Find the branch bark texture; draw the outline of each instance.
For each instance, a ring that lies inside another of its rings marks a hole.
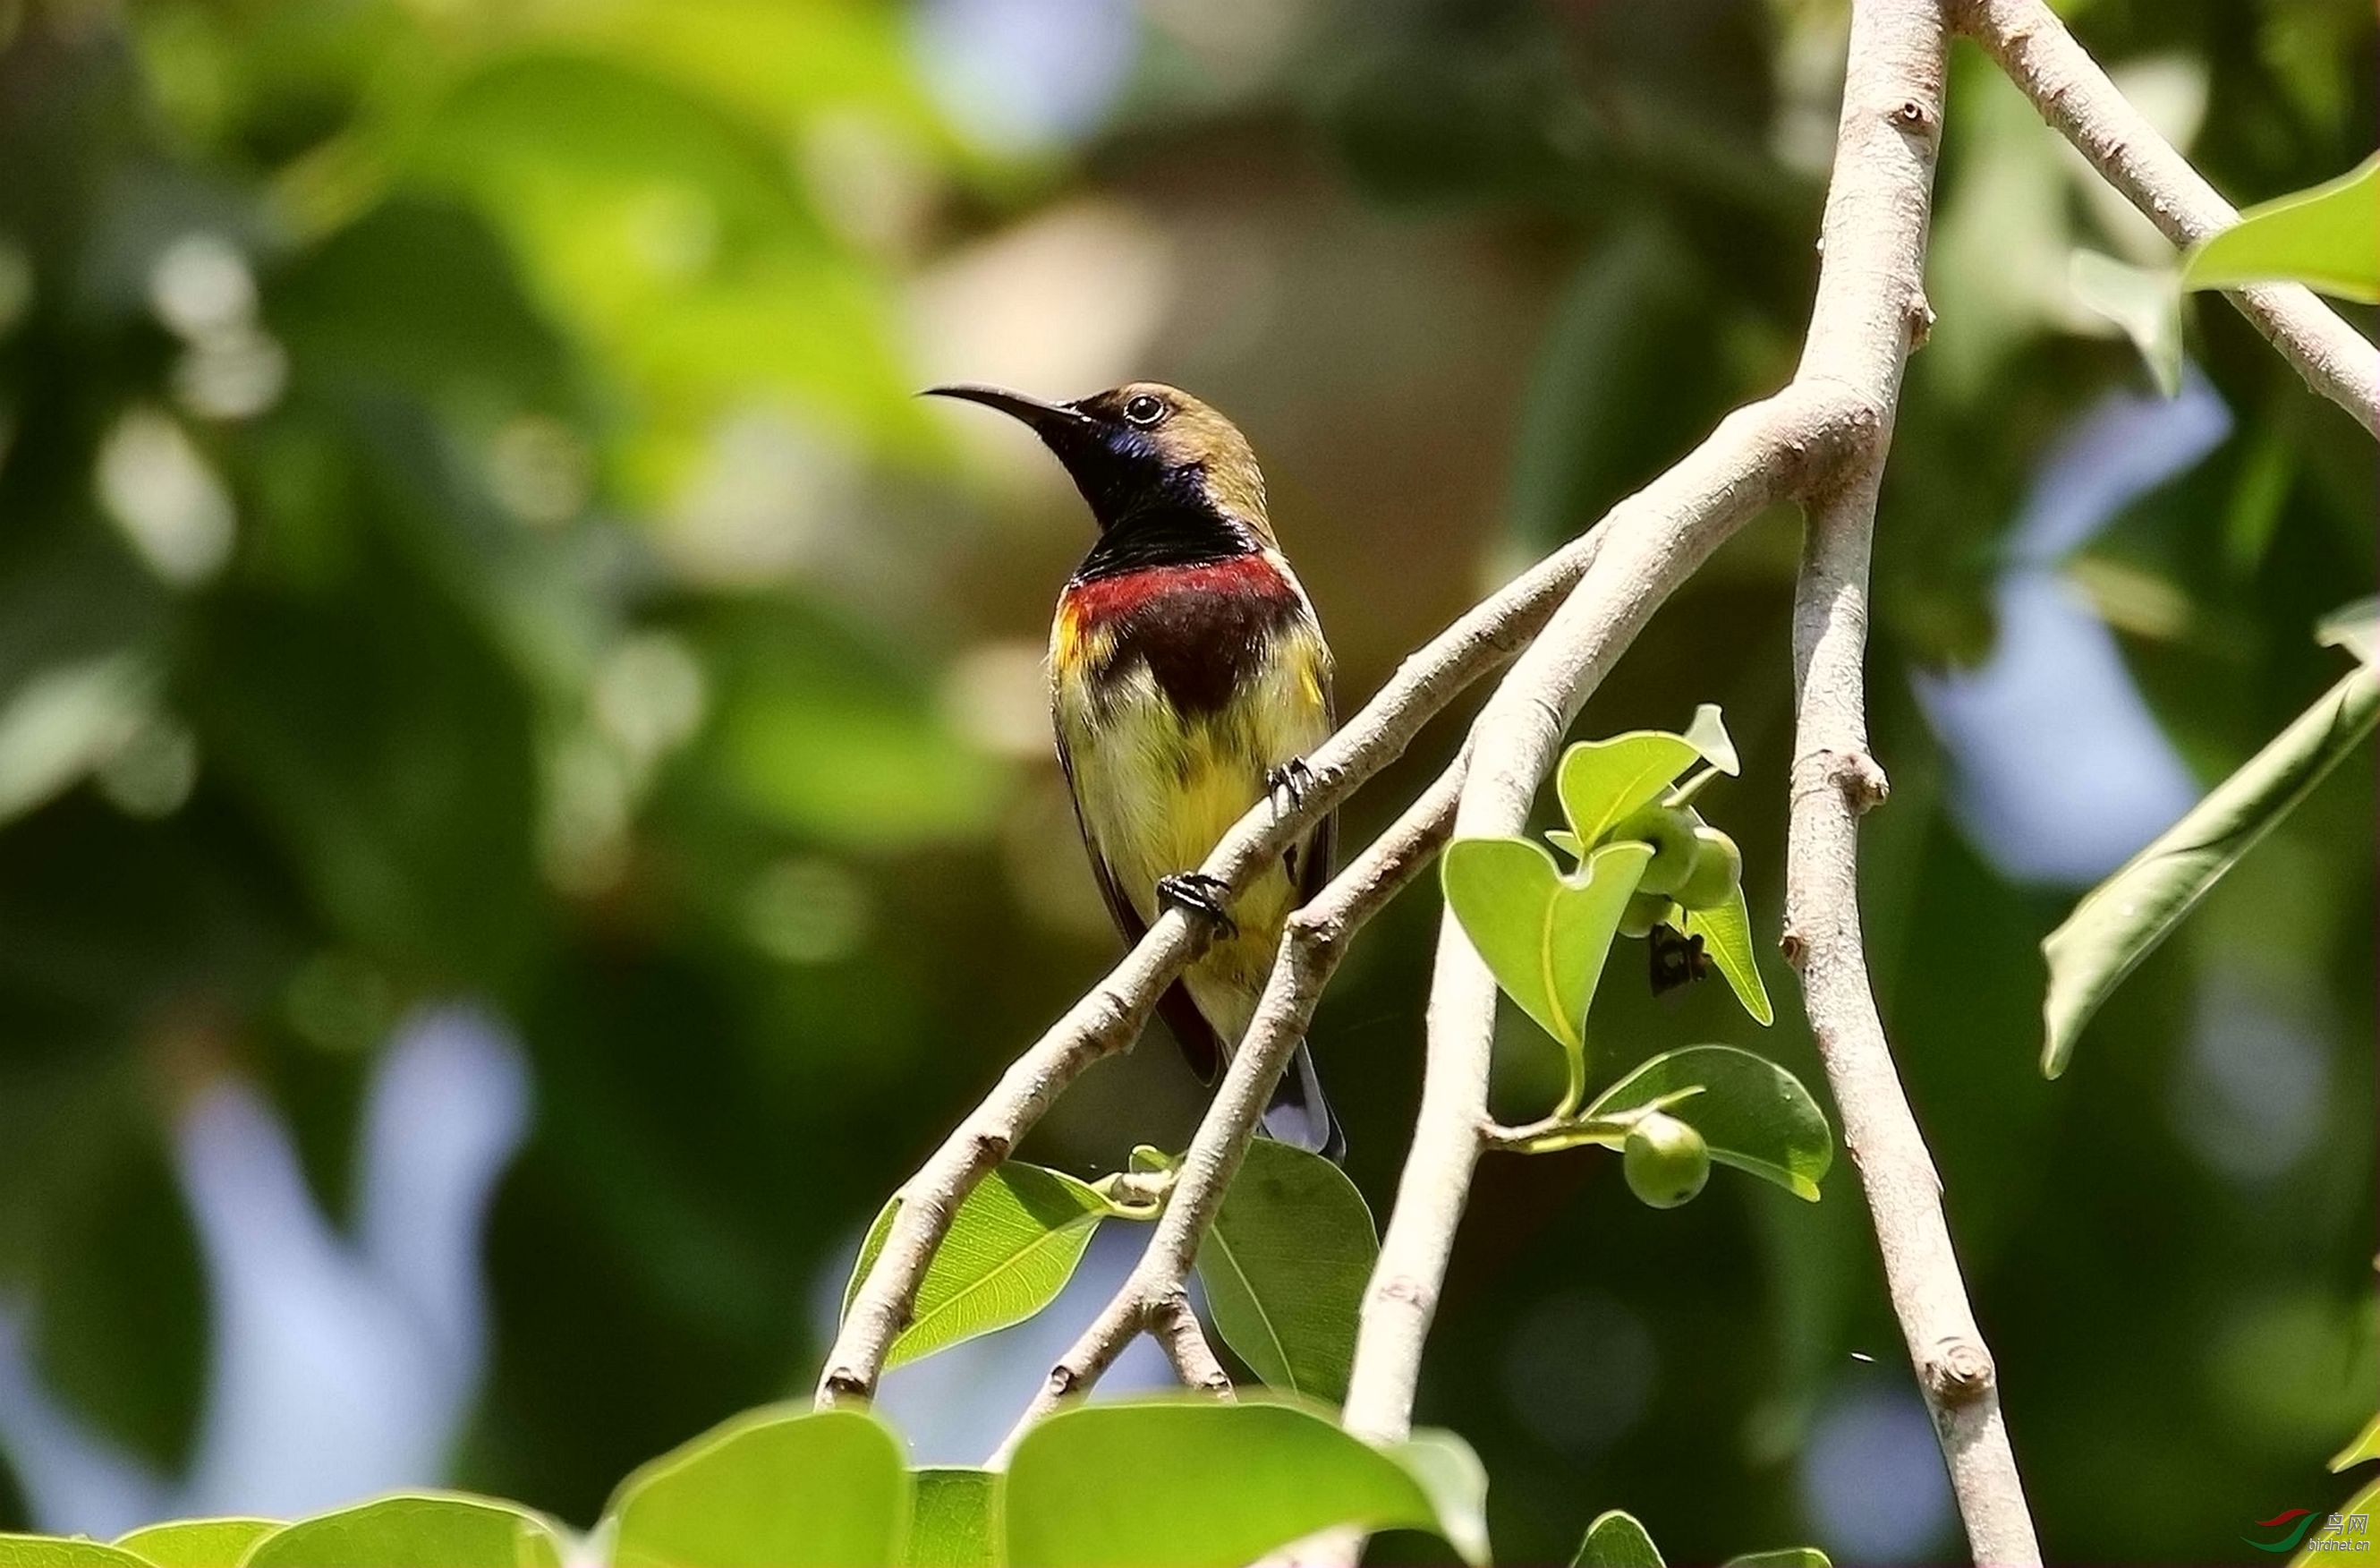
[[[1956,22],[1985,49],[2055,128],[2177,246],[2188,246],[2235,224],[2239,213],[2134,107],[2042,0],[1952,0]],[[2380,351],[2308,288],[2276,283],[2229,292],[2235,305],[2317,393],[2342,407],[2368,430],[2380,434]]]

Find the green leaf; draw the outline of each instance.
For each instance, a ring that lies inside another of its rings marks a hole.
[[[1581,844],[1595,845],[1623,817],[1663,795],[1678,775],[1699,760],[1730,775],[1739,772],[1739,760],[1715,704],[1700,706],[1685,735],[1658,731],[1633,731],[1600,740],[1576,743],[1564,754],[1558,772],[1557,789],[1572,831]]]
[[[114,754],[133,733],[157,683],[156,671],[143,656],[119,651],[85,662],[45,668],[28,678],[0,706],[0,822],[41,806]]]
[[[1813,1202],[1820,1197],[1818,1183],[1831,1163],[1834,1144],[1824,1113],[1795,1076],[1758,1054],[1730,1046],[1710,1044],[1684,1048],[1652,1057],[1609,1088],[1585,1110],[1585,1118],[1609,1118],[1663,1099],[1666,1112],[1691,1125],[1703,1136],[1714,1160],[1757,1175]],[[1704,1092],[1686,1098],[1664,1100],[1695,1085]]]
[[[2366,665],[2350,674],[2176,823],[2084,898],[2042,945],[2048,967],[2042,1069],[2052,1079],[2067,1070],[2082,1029],[2107,996],[2165,939],[2224,874],[2304,797],[2338,760],[2360,746],[2380,714],[2380,673]]]
[[[1317,1155],[1286,1144],[1260,1138],[1251,1143],[1196,1259],[1216,1331],[1265,1383],[1287,1392],[1333,1403],[1343,1400],[1353,1358],[1358,1308],[1379,1249],[1372,1216],[1359,1192],[1338,1166]]]
[[[409,1494],[384,1498],[292,1524],[258,1541],[243,1561],[245,1568],[559,1568],[565,1553],[560,1532],[543,1517],[511,1504],[455,1494]]]
[[[1074,1177],[1026,1162],[1009,1161],[995,1169],[965,1199],[919,1286],[911,1322],[894,1341],[884,1363],[888,1368],[1030,1318],[1055,1298],[1070,1279],[1099,1223],[1112,1207],[1099,1192]],[[872,1224],[844,1294],[845,1314],[884,1243],[898,1198],[886,1205]]]
[[[1429,1495],[1439,1520],[1439,1529],[1465,1562],[1487,1563],[1492,1560],[1486,1513],[1487,1473],[1475,1452],[1458,1436],[1442,1428],[1421,1428],[1390,1451]]]
[[[1755,957],[1747,902],[1740,885],[1726,903],[1706,910],[1685,912],[1682,930],[1687,936],[1702,935],[1708,954],[1750,1015],[1764,1027],[1773,1023],[1773,1011]]]
[[[2331,1472],[2341,1472],[2355,1465],[2380,1458],[2380,1415],[2375,1415],[2355,1440],[2343,1449],[2327,1463]]]
[[[616,1568],[770,1568],[896,1562],[910,1511],[910,1481],[897,1438],[873,1416],[851,1410],[806,1411],[775,1406],[736,1416],[636,1471],[618,1489],[605,1513]]]
[[[2313,1568],[2338,1561],[2340,1552],[2368,1550],[2368,1521],[2364,1531],[2356,1531],[2345,1526],[2320,1529],[2312,1535],[2290,1561],[2289,1568]],[[2374,1481],[2334,1512],[2344,1516],[2380,1512],[2380,1481]]]
[[[0,1534],[0,1568],[151,1568],[145,1560],[116,1547],[80,1538],[66,1538],[28,1535]]]
[[[2168,399],[2179,395],[2184,359],[2179,291],[2174,275],[2168,270],[2133,266],[2095,251],[2079,249],[2072,255],[2070,270],[2070,285],[2078,299],[2090,310],[2116,323],[2135,345],[2159,392]]]
[[[181,1520],[145,1526],[119,1538],[115,1544],[158,1568],[237,1568],[257,1542],[283,1527],[279,1521],[240,1517]]]
[[[999,1506],[1002,1477],[997,1472],[965,1468],[927,1468],[913,1472],[915,1503],[902,1562],[905,1568],[991,1568],[999,1562]]]
[[[2370,597],[2353,602],[2325,615],[2316,626],[2316,639],[2325,645],[2343,647],[2366,666],[2380,665],[2380,597]]]
[[[1664,1568],[1663,1560],[1647,1532],[1638,1521],[1624,1512],[1613,1510],[1597,1516],[1590,1525],[1580,1548],[1572,1561],[1572,1568]]]
[[[1583,1023],[1621,914],[1651,850],[1637,844],[1613,845],[1595,851],[1576,876],[1563,877],[1548,851],[1527,838],[1461,839],[1449,845],[1443,858],[1442,880],[1450,906],[1505,991],[1553,1037],[1572,1048],[1583,1047]]]
[[[1833,1568],[1826,1553],[1815,1548],[1799,1547],[1743,1554],[1727,1560],[1721,1568]]]
[[[1311,1410],[1282,1404],[1175,1399],[1075,1406],[1051,1416],[1029,1430],[1012,1458],[1005,1501],[1007,1562],[1049,1568],[1237,1568],[1293,1541],[1334,1525],[1435,1530],[1477,1563],[1487,1560],[1470,1520],[1442,1519],[1435,1494],[1447,1487],[1450,1436],[1431,1439],[1431,1453],[1418,1458],[1371,1448]]]
[[[2180,284],[2185,289],[2225,288],[2264,281],[2295,281],[2330,295],[2368,303],[2380,300],[2380,154],[2336,180],[2248,209],[2235,225],[2198,243],[2184,256]]]

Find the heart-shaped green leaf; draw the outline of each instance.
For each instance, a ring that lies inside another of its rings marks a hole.
[[[2380,670],[2360,665],[2178,821],[2085,896],[2042,946],[2049,970],[2041,1071],[2053,1079],[2067,1069],[2081,1030],[2113,990],[2175,929],[2209,890],[2342,759],[2362,745],[2380,717]]]
[[[1071,1176],[1017,1161],[999,1166],[966,1197],[920,1284],[911,1322],[894,1341],[884,1363],[888,1368],[1030,1318],[1054,1298],[1068,1282],[1099,1222],[1113,1207],[1097,1190]],[[880,1211],[868,1235],[845,1292],[844,1312],[882,1247],[898,1199]]]
[[[1580,1548],[1572,1561],[1572,1568],[1664,1568],[1664,1562],[1648,1533],[1637,1520],[1624,1512],[1613,1510],[1597,1516],[1590,1525]]]
[[[2375,156],[2340,178],[2250,208],[2237,224],[2198,243],[2185,255],[2180,282],[2185,289],[2226,288],[2265,281],[2294,281],[2325,293],[2367,303],[2380,301],[2380,156]]]
[[[1344,1398],[1353,1356],[1358,1310],[1379,1250],[1372,1215],[1351,1180],[1330,1161],[1287,1144],[1260,1138],[1251,1143],[1196,1259],[1216,1331],[1267,1385],[1333,1404]]]
[[[1000,1561],[1000,1488],[1002,1477],[998,1472],[964,1468],[925,1468],[913,1472],[914,1507],[903,1561],[904,1568],[993,1568]]]
[[[184,1520],[148,1525],[119,1538],[115,1544],[158,1568],[236,1568],[259,1541],[284,1527],[280,1522],[255,1518],[228,1517]]]
[[[1708,1043],[1666,1052],[1646,1061],[1609,1088],[1587,1107],[1584,1119],[1607,1119],[1662,1100],[1667,1113],[1693,1126],[1703,1137],[1714,1160],[1765,1178],[1812,1202],[1820,1197],[1818,1183],[1831,1163],[1834,1144],[1824,1113],[1795,1076],[1762,1056],[1730,1046]],[[1702,1093],[1670,1100],[1680,1090],[1697,1086]]]
[[[1522,837],[1455,840],[1442,857],[1441,878],[1449,906],[1502,989],[1568,1052],[1572,1104],[1585,1075],[1584,1024],[1621,915],[1652,850],[1640,843],[1615,844],[1595,850],[1575,875],[1565,877],[1544,846]]]
[[[1461,1441],[1448,1434],[1430,1437],[1427,1453],[1372,1448],[1314,1411],[1285,1403],[1170,1398],[1074,1406],[1038,1422],[1018,1444],[1008,1473],[1004,1505],[1007,1562],[1044,1568],[1237,1568],[1294,1540],[1335,1525],[1436,1531],[1474,1562],[1486,1562],[1485,1541],[1475,1535],[1475,1503],[1464,1503],[1446,1451]],[[1441,1513],[1440,1492],[1457,1515]]]
[[[1558,770],[1557,787],[1571,831],[1578,842],[1592,846],[1625,816],[1665,794],[1677,776],[1699,760],[1728,774],[1738,772],[1739,760],[1715,704],[1699,707],[1686,735],[1659,731],[1636,731],[1573,745],[1566,752]]]
[[[614,1568],[764,1568],[895,1562],[911,1511],[911,1485],[899,1441],[883,1423],[862,1411],[780,1408],[760,1409],[734,1418],[638,1469],[617,1489],[604,1517]],[[286,1568],[309,1568],[302,1559],[291,1559]]]
[[[260,1539],[241,1561],[250,1568],[559,1568],[565,1553],[562,1537],[549,1520],[516,1505],[455,1494],[411,1494],[383,1498],[292,1524]]]
[[[1708,909],[1684,913],[1682,930],[1687,936],[1702,935],[1707,954],[1749,1015],[1764,1027],[1773,1024],[1773,1009],[1759,970],[1753,941],[1747,903],[1740,885],[1726,902]]]

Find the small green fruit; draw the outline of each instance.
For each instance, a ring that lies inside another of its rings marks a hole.
[[[1642,1202],[1658,1209],[1675,1208],[1694,1198],[1707,1183],[1711,1159],[1702,1136],[1688,1124],[1657,1111],[1643,1117],[1631,1127],[1622,1149],[1623,1173],[1632,1191]]]
[[[1674,893],[1677,902],[1689,910],[1706,910],[1726,903],[1740,886],[1742,866],[1742,852],[1730,835],[1715,828],[1701,825],[1694,832],[1694,853],[1691,870]]]
[[[1649,845],[1655,852],[1639,877],[1639,892],[1672,895],[1686,880],[1694,867],[1695,820],[1684,810],[1655,804],[1644,807],[1619,821],[1607,836],[1609,842],[1636,841]]]
[[[1664,922],[1670,914],[1672,902],[1669,895],[1639,892],[1632,895],[1624,908],[1618,926],[1619,935],[1631,938],[1643,938],[1648,935],[1654,927]]]

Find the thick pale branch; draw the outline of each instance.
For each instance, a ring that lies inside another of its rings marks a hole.
[[[1952,0],[1953,19],[1988,52],[2050,124],[2177,246],[2188,246],[2234,224],[2239,214],[2127,99],[2042,0]],[[2380,350],[2303,286],[2268,284],[2232,291],[2232,301],[2317,393],[2336,402],[2374,432],[2380,433]]]
[[[1974,1559],[1989,1564],[2039,1563],[2040,1555],[1998,1399],[1994,1366],[1970,1307],[1942,1209],[1940,1182],[1900,1082],[1876,1009],[1864,957],[1857,899],[1857,820],[1886,794],[1885,775],[1867,751],[1863,676],[1868,560],[1880,468],[1873,467],[1814,506],[1795,614],[1795,657],[1801,705],[1791,789],[1785,946],[1802,977],[1807,1015],[1843,1124],[1844,1137],[1872,1213],[1890,1298],[1943,1450]]]
[[[1142,1328],[1165,1335],[1172,1314],[1189,1317],[1185,1283],[1275,1084],[1310,1025],[1315,1009],[1356,932],[1431,860],[1451,827],[1466,765],[1459,756],[1386,832],[1289,921],[1255,1015],[1198,1129],[1142,1258],[1102,1312],[1058,1361],[993,1463],[1000,1464],[1028,1427],[1070,1396],[1087,1392]]]
[[[852,1303],[822,1369],[816,1398],[822,1406],[872,1395],[885,1355],[911,1314],[917,1286],[965,1196],[1006,1156],[1068,1084],[1099,1058],[1127,1046],[1139,1035],[1159,995],[1199,952],[1209,934],[1180,909],[1169,909],[1110,974],[1010,1065],[995,1087],[905,1185],[886,1242]],[[1308,760],[1311,782],[1293,804],[1260,803],[1227,834],[1200,869],[1237,891],[1307,828],[1401,753],[1424,725],[1467,685],[1508,659],[1535,634],[1597,553],[1597,541],[1589,534],[1571,543],[1476,606],[1406,661],[1370,701]]]
[[[1654,611],[1737,528],[1863,444],[1874,430],[1876,412],[1831,386],[1797,386],[1733,415],[1676,467],[1614,509],[1599,529],[1605,543],[1581,584],[1493,697],[1473,729],[1473,761],[1457,815],[1456,833],[1494,834],[1517,831],[1571,717]],[[1496,991],[1488,972],[1449,918],[1441,927],[1427,1021],[1428,1040],[1421,1110],[1376,1272],[1366,1292],[1345,1420],[1350,1429],[1376,1440],[1401,1438],[1408,1432],[1421,1353],[1483,1138]]]

